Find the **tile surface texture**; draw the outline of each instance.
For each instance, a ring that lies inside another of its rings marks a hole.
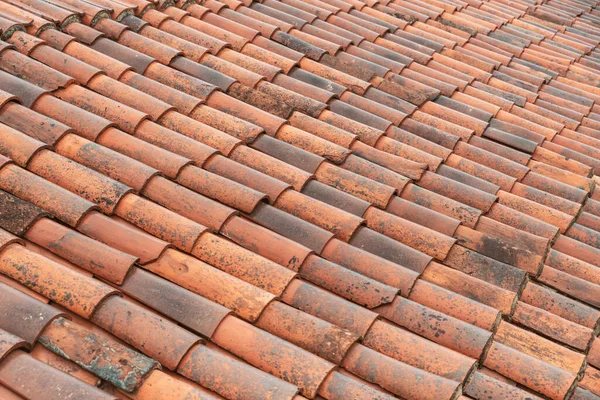
[[[600,2],[585,0],[0,0],[0,399],[80,399],[379,400],[600,399],[600,101]]]

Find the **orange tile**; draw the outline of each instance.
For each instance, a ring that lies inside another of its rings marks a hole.
[[[314,398],[319,387],[334,365],[272,335],[234,317],[227,317],[213,335],[212,340],[221,347],[244,359],[256,367],[299,386],[302,393]],[[257,348],[264,349],[257,353]]]
[[[91,278],[26,249],[20,245],[14,244],[2,251],[0,266],[2,273],[16,280],[23,285],[60,304],[79,315],[89,319],[97,308],[108,297],[118,292],[117,291],[95,279]],[[26,271],[19,272],[23,265],[27,265]]]
[[[269,395],[280,396],[284,399],[292,400],[298,391],[298,387],[275,377],[238,359],[230,354],[214,346],[207,346],[199,343],[191,349],[182,361],[177,371],[180,374],[219,394],[235,399]]]
[[[75,324],[64,318],[57,318],[44,331],[39,340],[43,345],[59,355],[75,362],[88,371],[110,382],[114,385],[128,392],[135,390],[141,385],[146,374],[159,366],[155,361],[123,346],[118,343],[108,341],[96,336],[91,332],[82,327]],[[114,357],[118,357],[120,372],[117,376],[106,371],[116,367]],[[85,349],[81,349],[81,343],[85,343]]]
[[[310,282],[321,287],[329,290],[338,295],[370,309],[383,304],[391,302],[394,298],[398,290],[372,279],[314,255],[310,255],[303,264],[299,272],[300,276]]]
[[[275,295],[281,295],[291,281],[296,275],[293,271],[263,257],[231,242],[215,234],[207,233],[200,237],[191,253],[201,260],[214,266],[238,278]]]
[[[323,320],[331,323],[363,337],[378,317],[376,313],[333,294],[319,287],[301,280],[297,279],[292,281],[281,298],[283,302],[293,307]]]
[[[61,225],[47,218],[43,218],[33,224],[24,235],[27,239],[45,248],[49,249],[54,253],[84,269],[115,284],[121,284],[129,270],[137,260],[136,258],[93,240],[79,233]]]
[[[93,322],[154,359],[170,370],[175,369],[183,357],[193,345],[199,341],[199,337],[147,310],[133,303],[118,296],[111,296],[100,306],[92,317]],[[140,330],[139,326],[147,326]]]
[[[95,400],[110,400],[115,398],[102,391],[54,368],[42,362],[37,360],[26,353],[21,351],[15,351],[4,360],[0,368],[0,375],[2,378],[3,385],[14,391],[25,398],[31,398],[48,396],[52,397],[69,396],[83,397]]]
[[[347,370],[400,396],[422,400],[435,399],[451,399],[458,386],[458,383],[429,373],[397,361],[391,358],[360,345],[356,345],[350,351],[342,365]],[[374,370],[368,365],[375,365],[379,367]]]

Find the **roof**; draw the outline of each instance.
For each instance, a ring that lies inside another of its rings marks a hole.
[[[0,0],[0,399],[160,399],[301,400],[600,399],[600,191],[597,187],[600,161],[600,12],[593,0],[190,0]]]

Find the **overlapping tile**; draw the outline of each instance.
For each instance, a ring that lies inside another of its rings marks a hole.
[[[405,398],[409,399],[512,398],[592,399],[600,396],[597,328],[600,315],[600,210],[595,185],[600,133],[598,71],[599,18],[594,1],[352,1],[324,0],[163,2],[95,0],[6,0],[0,4],[0,229],[0,293],[4,298],[6,354],[0,365],[4,395],[41,398],[37,377],[26,386],[13,371],[25,368],[60,383],[73,396],[124,396],[132,398],[325,399]],[[43,315],[39,322],[13,322],[14,315]],[[126,355],[116,364],[107,351]]]

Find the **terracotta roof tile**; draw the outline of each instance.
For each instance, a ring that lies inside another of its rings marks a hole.
[[[29,240],[47,249],[80,267],[114,283],[121,284],[132,265],[136,262],[136,258],[90,239],[47,218],[43,218],[36,222],[29,228],[24,236]]]
[[[26,353],[21,351],[15,351],[4,360],[0,369],[0,374],[5,385],[26,398],[32,398],[47,396],[81,396],[92,399],[115,399],[115,397],[109,395],[102,391],[76,379],[42,362],[37,360]]]
[[[118,296],[112,296],[106,300],[94,315],[92,321],[96,324],[137,348],[142,350],[170,369],[175,369],[183,357],[194,344],[199,341],[198,337],[146,310]],[[137,323],[144,323],[147,327],[140,336],[138,331],[131,331],[136,329]]]
[[[541,5],[521,1],[400,0],[392,2],[323,0],[165,2],[99,0],[90,4],[77,1],[6,0],[0,7],[3,25],[0,121],[3,128],[0,185],[5,212],[0,212],[0,226],[28,241],[3,233],[1,291],[17,293],[9,307],[38,300],[75,311],[64,334],[88,330],[106,343],[128,343],[177,373],[145,370],[133,380],[84,369],[68,360],[72,353],[49,353],[35,339],[45,326],[6,323],[11,333],[27,337],[41,363],[31,370],[50,367],[71,373],[65,377],[101,387],[108,396],[123,398],[118,388],[135,391],[133,397],[332,399],[550,397],[596,398],[597,340],[590,346],[600,314],[597,301],[600,213],[595,190],[600,132],[598,54],[600,35],[594,4],[556,0]],[[31,262],[25,276],[18,273],[14,261]],[[153,323],[164,332],[163,336],[138,328]],[[83,337],[75,335],[69,343],[75,351]],[[84,282],[98,296],[85,298]],[[115,325],[116,317],[135,322]],[[403,380],[389,378],[402,370]],[[300,335],[302,325],[312,333]]]
[[[2,268],[4,274],[18,281],[22,284],[58,303],[78,314],[88,318],[92,315],[99,304],[107,297],[116,292],[108,286],[98,281],[49,260],[20,246],[13,245],[5,250],[2,254]],[[28,266],[27,270],[20,274],[16,272],[24,264]]]
[[[100,386],[102,382],[102,379],[89,372],[73,362],[62,357],[45,348],[42,344],[38,343],[33,348],[30,353],[32,357],[70,375],[92,386]]]
[[[210,300],[217,301],[222,305],[231,309],[243,317],[252,321],[256,320],[262,311],[274,297],[270,294],[240,280],[226,273],[220,271],[207,264],[182,253],[169,249],[156,261],[144,267],[173,282]],[[188,267],[187,273],[183,274],[178,269],[182,263],[186,263]]]
[[[141,384],[144,377],[156,365],[155,361],[116,343],[112,343],[96,336],[91,332],[63,318],[59,318],[53,321],[44,331],[39,340],[41,344],[64,357],[107,380],[121,389],[131,392]],[[110,373],[110,369],[115,368],[113,357],[118,353],[120,368],[120,373],[116,376]],[[77,346],[80,341],[86,343],[86,349],[82,349]]]
[[[343,366],[351,372],[383,387],[383,388],[403,397],[411,397],[417,399],[448,399],[452,397],[457,388],[456,382],[434,375],[402,363],[375,351],[362,346],[355,346],[350,352],[344,362]],[[375,372],[367,372],[367,365],[375,365],[382,366]],[[402,381],[397,379],[398,375],[402,377]]]

